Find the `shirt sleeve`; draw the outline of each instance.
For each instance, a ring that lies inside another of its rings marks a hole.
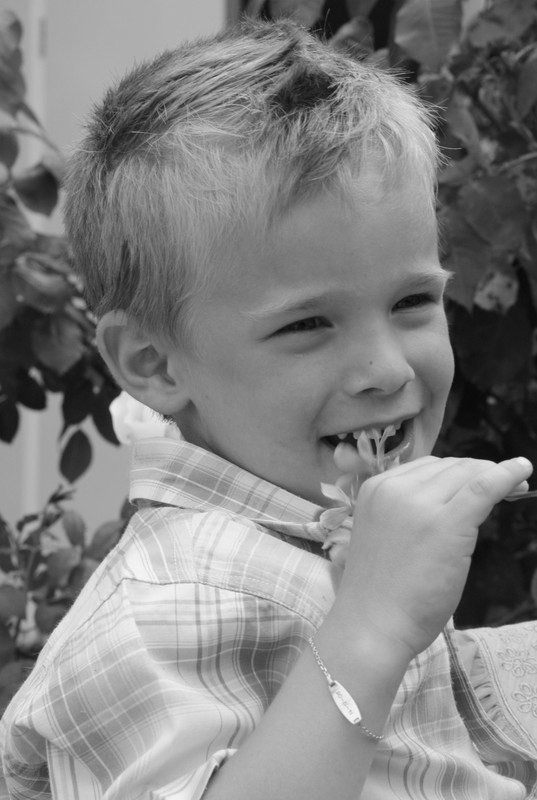
[[[301,619],[276,603],[248,594],[196,583],[158,585],[125,579],[94,617],[69,635],[52,664],[43,664],[10,717],[4,759],[5,778],[13,799],[53,796],[54,800],[79,797],[91,800],[109,799],[196,800],[201,797],[214,771],[228,759],[257,724],[307,638]],[[37,793],[36,774],[43,776],[43,765],[48,766],[52,794]]]
[[[502,764],[529,787],[537,788],[537,621],[495,628],[485,628],[459,631],[450,626],[447,633],[454,664],[455,691],[458,704],[473,740],[487,763]]]
[[[86,800],[99,800],[103,797],[101,787],[84,764],[74,758],[66,751],[58,750],[52,746],[48,748],[48,760],[53,780],[52,790],[54,798],[66,798],[77,797]],[[234,750],[216,752],[208,760],[192,773],[178,778],[158,787],[147,788],[139,787],[137,797],[152,800],[198,800],[202,797],[213,774],[223,762],[233,754]],[[0,800],[4,799],[0,794]]]

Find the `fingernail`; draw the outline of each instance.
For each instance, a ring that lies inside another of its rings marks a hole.
[[[515,460],[523,466],[530,467],[533,469],[533,466],[530,460],[525,457],[520,456],[522,457],[517,457]]]

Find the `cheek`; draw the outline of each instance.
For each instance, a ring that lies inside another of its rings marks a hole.
[[[437,402],[444,404],[447,400],[454,376],[454,361],[453,352],[448,339],[444,339],[437,342],[437,346],[432,349],[429,354],[429,383]]]

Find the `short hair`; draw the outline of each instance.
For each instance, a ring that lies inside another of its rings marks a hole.
[[[430,115],[413,92],[393,75],[343,54],[286,19],[271,23],[246,21],[215,36],[192,41],[140,65],[110,89],[90,117],[85,138],[72,159],[66,183],[65,221],[76,263],[84,282],[88,302],[98,317],[110,310],[122,310],[143,330],[174,340],[187,333],[189,300],[220,271],[233,263],[233,245],[244,236],[263,236],[293,204],[326,191],[345,192],[345,186],[359,186],[360,175],[374,161],[387,181],[409,174],[419,176],[434,205],[438,153]]]

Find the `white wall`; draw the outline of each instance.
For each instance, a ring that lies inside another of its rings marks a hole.
[[[28,85],[28,101],[40,117],[50,137],[67,156],[81,136],[82,124],[92,103],[100,98],[108,85],[132,65],[186,39],[217,31],[225,24],[227,6],[225,0],[0,0],[0,11],[13,10],[24,24],[24,72]],[[14,443],[7,445],[0,442],[0,514],[13,522],[22,515],[38,510],[49,495],[62,481],[57,470],[58,456],[58,438],[61,428],[58,398],[52,397],[50,411],[25,413],[23,423]],[[126,495],[130,452],[128,448],[117,448],[104,442],[89,422],[86,429],[95,448],[95,459],[87,474],[77,484],[75,507],[85,516],[92,529],[105,520],[115,517]],[[44,230],[61,231],[61,216],[56,213],[51,221],[39,221]],[[27,157],[34,160],[35,152],[30,152]]]

